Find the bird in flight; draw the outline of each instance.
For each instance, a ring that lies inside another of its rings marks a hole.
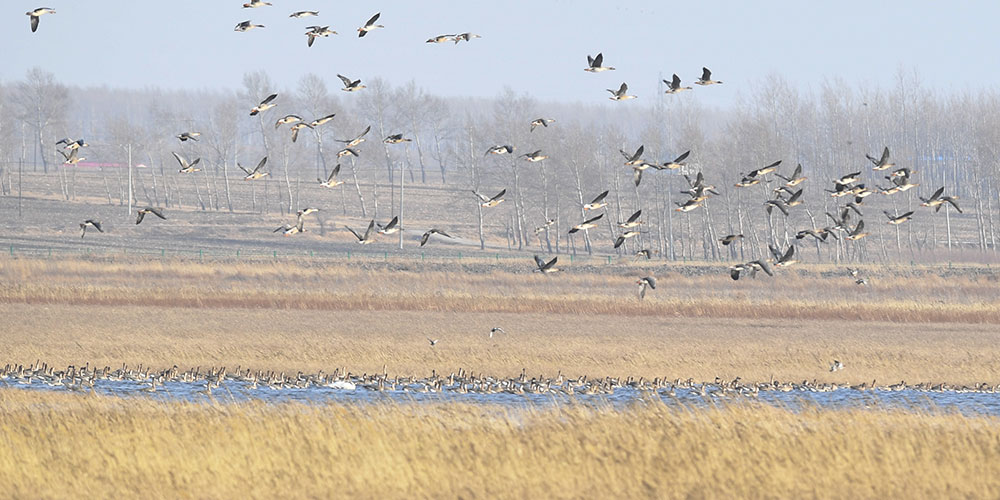
[[[259,25],[253,24],[250,20],[246,20],[236,25],[233,31],[242,32],[246,32],[251,30],[255,28],[265,28],[265,25]]]
[[[494,207],[498,205],[504,201],[503,197],[506,192],[506,188],[491,198],[487,198],[486,196],[481,194],[476,191],[472,192],[481,200],[481,206],[488,208]]]
[[[617,101],[632,99],[636,98],[637,96],[627,94],[628,88],[627,84],[623,82],[620,87],[617,91],[612,89],[605,89],[613,95],[609,99]]]
[[[195,159],[193,162],[189,162],[185,157],[173,151],[173,155],[177,160],[181,167],[179,171],[181,173],[191,173],[196,172],[201,170],[194,167],[200,162],[200,158]]]
[[[553,267],[557,261],[558,257],[553,257],[550,261],[546,262],[535,254],[534,259],[536,266],[535,272],[540,272],[544,274],[548,274],[553,273],[560,271],[560,269]]]
[[[38,28],[40,16],[47,14],[54,14],[57,12],[53,8],[42,7],[33,10],[26,13],[30,18],[30,24],[32,32],[36,32]]]
[[[347,92],[352,92],[360,90],[366,88],[366,86],[361,84],[361,79],[353,80],[345,76],[338,74],[337,76],[341,79],[345,86],[340,90]]]
[[[351,228],[346,226],[345,227],[358,239],[358,243],[363,245],[373,243],[375,239],[375,236],[372,232],[375,222],[373,218],[368,226],[363,236]]]
[[[589,55],[587,55],[588,67],[583,70],[585,71],[595,73],[606,71],[616,70],[614,67],[603,67],[603,54],[599,52],[596,56],[592,57]]]
[[[321,186],[331,188],[345,183],[341,180],[336,180],[339,173],[342,165],[338,163],[334,168],[328,177],[326,181],[324,181],[321,179],[317,179]]]
[[[454,238],[443,231],[439,230],[440,229],[431,228],[422,235],[420,242],[420,246],[423,247],[427,243],[429,239],[432,234],[438,234],[450,238]]]
[[[101,223],[92,219],[86,219],[83,223],[79,224],[81,229],[81,237],[82,239],[85,235],[87,227],[92,227],[96,228],[99,232],[103,233],[103,229],[101,227]]]
[[[277,105],[272,102],[276,99],[277,95],[276,93],[270,95],[267,97],[251,110],[250,116],[254,116],[261,112],[272,108]]]
[[[358,37],[363,37],[370,31],[380,28],[384,28],[384,26],[379,24],[374,23],[380,18],[380,13],[375,13],[363,26],[358,28],[357,31],[359,32]]]
[[[143,220],[145,215],[150,213],[161,219],[166,219],[161,210],[157,208],[153,207],[146,207],[137,211],[137,216],[136,225],[140,224]]]
[[[242,166],[241,164],[237,163],[238,168],[239,168],[246,173],[244,180],[256,180],[268,175],[268,172],[261,172],[262,167],[267,163],[268,158],[269,157],[265,156],[252,171]]]
[[[639,285],[639,296],[640,300],[644,299],[646,292],[647,288],[651,289],[655,289],[656,283],[655,278],[651,276],[647,276],[639,279],[635,282]]]

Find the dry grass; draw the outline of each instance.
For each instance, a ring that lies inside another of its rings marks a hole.
[[[243,404],[200,404],[5,390],[0,395],[0,491],[11,497],[68,497],[84,492],[97,497],[135,497],[157,492],[179,498],[335,498],[704,498],[754,498],[995,497],[1000,495],[1000,422],[997,418],[862,410],[792,412],[763,405],[742,404],[716,409],[690,410],[650,402],[621,411],[604,408],[567,407],[529,410],[463,404],[330,406]]]
[[[828,269],[808,267],[767,280],[732,283],[726,276],[699,274],[697,267],[681,272],[660,270],[660,286],[640,303],[628,274],[603,268],[548,277],[500,269],[473,271],[430,269],[393,270],[383,267],[323,264],[150,261],[86,261],[15,260],[0,266],[0,341],[5,347],[2,362],[31,363],[39,359],[56,366],[89,363],[100,365],[142,364],[155,367],[225,366],[296,371],[342,368],[355,372],[380,372],[384,364],[391,373],[424,376],[433,369],[445,373],[461,369],[510,377],[526,369],[533,374],[639,376],[711,380],[715,377],[847,382],[908,380],[965,384],[1000,381],[1000,310],[993,277],[959,273],[948,279],[926,274],[917,279],[892,270],[870,270],[882,274],[874,286],[860,290],[845,276],[827,277]],[[511,334],[490,340],[485,335],[492,326],[501,326]],[[832,359],[841,359],[848,369],[831,375],[827,369]],[[442,339],[432,350],[424,337]]]

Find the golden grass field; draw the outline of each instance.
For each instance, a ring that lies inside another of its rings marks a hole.
[[[738,403],[714,409],[692,410],[651,402],[624,410],[570,406],[531,410],[466,404],[280,405],[162,402],[143,399],[0,390],[0,491],[13,498],[61,498],[86,492],[88,497],[255,498],[895,498],[994,498],[1000,495],[1000,422],[997,418],[871,410],[790,411],[763,405]]]
[[[0,363],[46,362],[60,369],[69,364],[248,368],[294,371],[335,370],[420,376],[464,370],[498,376],[541,375],[692,378],[699,380],[740,377],[747,381],[786,380],[979,383],[1000,383],[1000,298],[997,273],[989,268],[865,268],[872,285],[858,288],[840,269],[830,266],[798,266],[772,277],[731,282],[723,266],[698,264],[683,268],[653,263],[570,266],[555,276],[532,275],[529,255],[523,266],[471,259],[462,264],[301,261],[199,261],[147,258],[0,259]],[[679,408],[652,401],[623,410],[572,405],[532,409],[462,403],[345,405],[339,404],[190,403],[2,388],[0,402],[0,490],[15,498],[60,498],[85,492],[99,497],[254,498],[292,497],[431,498],[748,498],[997,497],[1000,493],[1000,420],[994,417],[872,409],[792,411],[741,401],[716,409]],[[656,274],[660,285],[640,302],[633,280]],[[492,326],[502,326],[510,335],[487,338]],[[833,358],[845,363],[843,372],[827,371]],[[425,337],[441,339],[432,349]]]

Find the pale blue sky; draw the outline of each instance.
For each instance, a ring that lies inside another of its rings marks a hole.
[[[825,80],[838,77],[852,85],[873,84],[892,86],[897,68],[916,69],[925,84],[953,91],[990,86],[1000,77],[993,55],[999,39],[995,25],[1000,9],[996,2],[866,1],[806,2],[800,0],[744,2],[614,2],[585,0],[529,1],[401,1],[349,2],[325,0],[272,0],[273,7],[242,9],[243,0],[4,0],[0,9],[0,27],[6,51],[0,77],[5,82],[20,79],[28,68],[36,65],[56,74],[61,82],[83,86],[215,88],[238,89],[245,71],[265,69],[282,88],[292,88],[303,74],[313,72],[329,78],[331,89],[340,88],[336,73],[364,79],[379,76],[396,85],[412,80],[438,95],[494,96],[506,85],[544,100],[608,102],[605,90],[626,81],[641,99],[620,105],[646,102],[655,95],[658,78],[676,72],[688,83],[707,65],[725,86],[696,90],[701,101],[710,105],[730,105],[741,90],[777,73],[797,88],[818,88]],[[457,45],[423,43],[430,36],[465,31],[481,34],[484,38]],[[305,25],[328,25],[340,33],[306,48]],[[602,51],[615,72],[585,73],[586,56]],[[43,16],[38,33],[31,33],[25,12],[41,5],[57,9],[58,14]],[[358,39],[355,29],[378,10],[385,28]],[[267,28],[239,34],[232,28],[247,18]],[[319,18],[292,19],[287,16],[295,10],[320,10]]]

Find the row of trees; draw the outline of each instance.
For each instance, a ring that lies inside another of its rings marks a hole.
[[[63,167],[54,143],[65,136],[90,143],[80,154],[93,162],[126,164],[129,158],[150,168],[136,170],[135,198],[158,206],[193,205],[202,210],[290,213],[320,196],[315,178],[325,178],[339,162],[344,183],[332,196],[344,216],[391,218],[402,206],[401,182],[436,187],[446,193],[447,204],[436,208],[442,221],[477,227],[482,246],[504,237],[511,248],[537,247],[550,252],[611,252],[620,222],[642,209],[643,231],[616,251],[647,249],[665,258],[750,259],[768,246],[810,248],[820,260],[911,259],[919,252],[957,248],[996,252],[998,197],[999,94],[990,89],[941,95],[923,88],[917,75],[899,72],[894,89],[855,87],[839,81],[827,82],[815,92],[799,91],[778,76],[745,88],[736,106],[723,110],[700,106],[696,95],[663,96],[646,103],[579,104],[547,103],[507,90],[492,99],[449,99],[428,94],[413,83],[395,87],[380,79],[368,80],[364,91],[340,95],[314,74],[302,77],[295,89],[281,89],[263,72],[248,73],[239,92],[138,90],[68,87],[43,70],[33,69],[20,81],[0,86],[0,183],[9,193],[13,167],[22,161],[28,170],[57,176],[65,198],[76,197],[75,169]],[[852,197],[832,198],[833,179],[858,171],[867,187],[892,186],[864,157],[878,156],[886,145],[898,167],[911,168],[917,188],[889,196],[872,194],[861,207],[870,237],[858,241],[795,239],[798,230],[832,225],[825,213],[835,214]],[[800,163],[809,180],[802,184],[804,205],[791,208],[788,216],[763,209],[782,181],[769,174],[757,186],[733,187],[743,174],[778,160],[786,176]],[[646,170],[638,186],[618,150],[632,152],[641,144],[649,163],[662,163],[690,149],[686,166],[675,170]],[[677,212],[690,178],[700,171],[719,193],[691,212]],[[581,207],[604,189],[611,192],[599,227],[570,236],[567,229],[593,215]],[[301,131],[293,144],[288,126],[274,127],[275,120],[293,112],[307,122],[336,112],[330,123]],[[919,207],[920,198],[943,186],[947,195],[957,196],[965,213]],[[128,199],[122,169],[107,167],[102,175],[107,203]],[[262,181],[234,184],[243,174],[235,165],[251,166],[267,155],[270,175]],[[342,139],[351,139],[371,126],[357,157],[338,157]],[[178,175],[172,151],[201,160],[202,172]],[[506,188],[505,204],[484,209],[471,190],[490,196]],[[277,91],[276,108],[250,118],[250,108]],[[882,211],[896,214],[917,210],[914,221],[890,227]],[[490,146],[515,145],[515,155],[483,155]],[[725,248],[717,240],[737,232],[746,238]],[[398,132],[413,142],[386,145],[382,139]],[[549,158],[529,163],[518,155],[539,150]],[[175,136],[185,131],[202,133],[198,141],[179,142]],[[541,116],[556,122],[532,129],[529,122]]]

